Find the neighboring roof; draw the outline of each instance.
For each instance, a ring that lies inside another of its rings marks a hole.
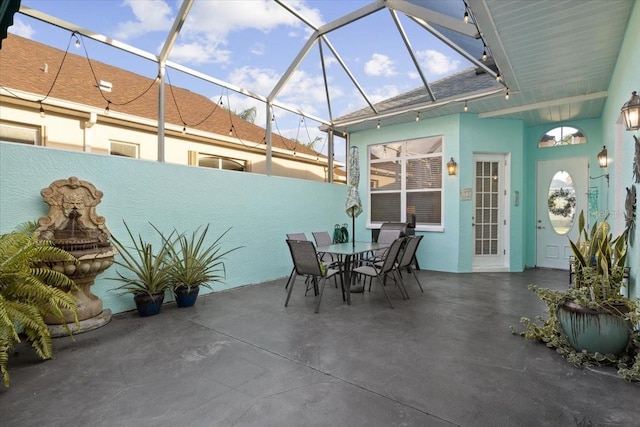
[[[10,34],[4,42],[0,54],[0,87],[23,91],[49,97],[85,105],[104,110],[107,104],[96,84],[96,80],[103,80],[112,83],[112,91],[103,95],[111,102],[109,112],[118,112],[157,121],[158,105],[158,83],[152,79],[97,61],[89,61],[85,57],[63,51],[34,41]],[[184,119],[188,127],[220,135],[228,135],[232,126],[236,137],[252,146],[265,142],[266,130],[231,113],[206,97],[182,88],[165,86],[165,122],[182,127]],[[325,156],[292,140],[272,133],[272,146],[315,156]],[[141,97],[125,105],[120,105],[137,97]],[[45,110],[47,101],[42,102]]]
[[[437,100],[443,102],[449,99],[459,99],[463,94],[470,97],[474,94],[478,94],[493,89],[504,89],[503,85],[495,80],[495,78],[481,69],[475,68],[469,68],[434,82],[430,86]],[[336,122],[350,121],[362,118],[375,119],[377,115],[383,114],[397,110],[406,109],[416,105],[416,114],[422,109],[426,110],[431,99],[425,87],[423,86],[374,104],[379,114],[375,114],[371,108],[367,107],[337,118]],[[496,67],[492,63],[489,68]]]

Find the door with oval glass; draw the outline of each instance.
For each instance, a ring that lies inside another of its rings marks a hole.
[[[536,198],[536,265],[540,267],[562,269],[569,269],[569,258],[572,254],[569,239],[577,240],[577,221],[580,210],[587,210],[588,188],[588,157],[576,157],[550,160],[537,161]]]

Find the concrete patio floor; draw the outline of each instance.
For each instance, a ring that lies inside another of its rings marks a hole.
[[[327,285],[319,315],[314,313],[314,296],[305,297],[303,281],[298,280],[288,308],[283,307],[285,279],[201,296],[193,308],[178,308],[173,304],[165,305],[159,315],[142,319],[135,312],[117,315],[103,328],[69,338],[55,338],[56,360],[41,362],[29,346],[20,343],[10,360],[11,388],[0,390],[0,427],[52,426],[566,426],[640,426],[640,387],[617,377],[614,368],[574,369],[551,349],[510,333],[509,325],[519,326],[519,317],[543,314],[545,307],[526,287],[531,283],[551,287],[566,287],[568,272],[534,269],[519,273],[451,274],[427,271],[418,272],[426,293],[421,294],[413,279],[407,279],[411,299],[403,302],[396,287],[388,286],[395,308],[391,310],[375,282],[371,293],[354,294],[351,307],[343,303],[339,290]]]

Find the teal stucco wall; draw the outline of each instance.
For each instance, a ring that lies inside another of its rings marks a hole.
[[[640,139],[640,131],[626,131],[622,123],[620,112],[622,105],[629,100],[632,91],[640,92],[640,2],[636,2],[630,17],[623,44],[618,56],[618,60],[612,76],[607,98],[602,116],[602,139],[607,142],[608,148],[612,144],[619,148],[619,152],[615,152],[613,168],[611,172],[611,191],[615,191],[619,197],[610,197],[608,211],[616,215],[623,211],[626,194],[625,188],[635,184],[636,192],[640,193],[640,183],[634,183],[632,171],[634,152],[634,142],[633,135]],[[640,297],[640,227],[636,225],[633,235],[632,239],[633,245],[629,247],[627,264],[631,269],[629,285],[629,291],[632,296]],[[636,213],[636,223],[638,223],[638,213]],[[616,168],[621,169],[617,174]]]
[[[311,231],[332,230],[334,224],[349,221],[344,209],[347,189],[344,185],[168,164],[119,157],[67,151],[0,142],[0,234],[12,231],[17,225],[43,216],[49,211],[39,192],[54,181],[74,176],[92,183],[104,194],[101,204],[97,206],[97,213],[105,218],[107,227],[114,236],[126,241],[125,220],[133,232],[153,241],[156,236],[149,222],[164,231],[189,231],[209,222],[213,237],[232,227],[222,241],[225,248],[243,246],[240,250],[230,253],[226,262],[227,278],[226,283],[213,285],[215,291],[286,277],[291,271],[292,262],[285,241],[285,233],[304,232],[312,239]],[[119,283],[108,279],[113,276],[117,267],[113,266],[98,277],[92,290],[103,302],[105,307],[116,313],[134,309],[131,295],[119,296],[111,290]]]

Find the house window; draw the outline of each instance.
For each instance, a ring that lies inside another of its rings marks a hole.
[[[442,228],[442,210],[443,158],[442,154],[443,136],[428,137],[369,146],[370,212],[370,222],[374,225],[386,222],[404,222],[408,220],[409,215],[415,215],[417,227],[425,230]]]
[[[208,168],[240,171],[242,172],[247,171],[247,161],[245,160],[222,157],[204,153],[190,152],[190,157],[189,164]]]
[[[123,142],[111,141],[110,144],[110,155],[120,156],[134,158],[139,158],[139,145],[137,144]]]
[[[556,127],[546,132],[541,138],[538,143],[538,148],[583,144],[587,142],[586,137],[582,131],[573,127]]]
[[[2,122],[0,125],[0,141],[26,144],[33,145],[41,145],[41,128],[37,126],[31,126],[14,123]]]

